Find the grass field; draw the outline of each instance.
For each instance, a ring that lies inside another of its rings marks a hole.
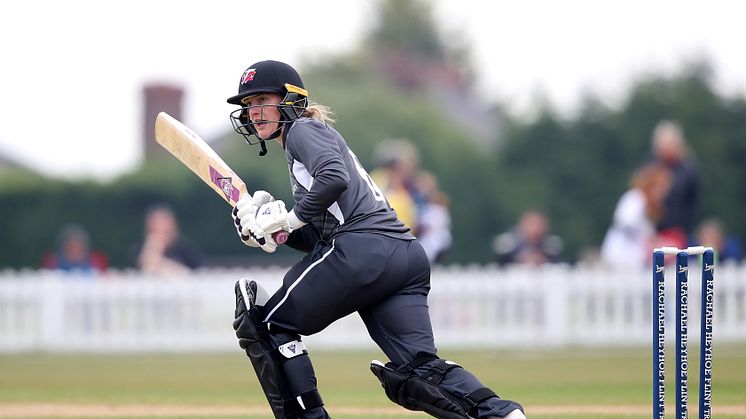
[[[70,355],[32,354],[0,355],[0,417],[208,417],[212,418],[227,417],[269,418],[268,409],[248,359],[238,350],[228,354]],[[529,418],[649,418],[651,399],[651,363],[648,348],[618,349],[599,348],[555,351],[442,351],[441,356],[455,360],[474,372],[489,386],[504,397],[514,399],[524,404]],[[321,391],[330,412],[336,418],[397,418],[428,417],[398,408],[386,398],[377,381],[368,369],[369,359],[383,359],[379,352],[316,352],[313,356]],[[746,418],[746,346],[715,346],[713,406],[715,418]],[[690,348],[690,409],[696,410],[698,365],[696,348]],[[673,380],[668,380],[667,400],[674,401]],[[673,370],[673,358],[668,356],[668,372]],[[672,415],[673,407],[670,403],[667,410]]]

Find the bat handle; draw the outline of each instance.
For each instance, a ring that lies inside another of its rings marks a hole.
[[[283,230],[279,230],[281,231],[274,232],[272,236],[275,241],[278,245],[282,245],[283,244],[287,241],[288,237],[288,233]]]

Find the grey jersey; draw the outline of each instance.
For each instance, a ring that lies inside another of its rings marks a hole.
[[[383,194],[362,166],[343,138],[335,129],[320,121],[309,118],[300,118],[293,123],[285,134],[285,148],[295,204],[293,208],[299,219],[309,224],[303,229],[314,228],[316,238],[329,240],[336,235],[348,232],[370,232],[407,240],[415,239],[408,229],[398,218],[394,210],[390,207]]]

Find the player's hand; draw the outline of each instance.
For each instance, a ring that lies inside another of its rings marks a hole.
[[[238,206],[235,206],[231,212],[232,217],[239,237],[244,244],[251,247],[259,247],[259,243],[251,234],[247,235],[242,234],[241,220],[238,216]]]
[[[256,190],[252,197],[257,208],[254,212],[254,217],[259,206],[275,201],[275,199],[269,192],[262,190]],[[260,236],[256,236],[265,239],[263,240],[256,239],[260,243],[260,247],[266,252],[273,253],[276,249],[278,245],[271,234]],[[245,229],[244,233],[251,235],[250,231],[253,224],[249,224],[249,228]]]
[[[275,200],[260,206],[256,214],[255,225],[256,229],[251,229],[255,236],[259,237],[272,234],[282,230],[289,233],[299,229],[307,223],[300,220],[293,210],[287,211],[285,203],[281,200]]]
[[[263,235],[264,243],[265,244],[260,245],[261,249],[268,253],[273,253],[277,249],[278,245],[274,238],[273,238],[272,234],[268,234],[264,236]]]
[[[267,203],[274,201],[275,199],[269,192],[262,190],[258,190],[254,192],[253,197],[252,197],[256,206],[259,207]]]
[[[288,223],[288,213],[284,201],[278,200],[261,205],[256,213],[255,228],[251,230],[255,236],[266,235],[282,230],[289,231],[293,231]]]
[[[239,215],[239,209],[243,210],[242,213],[246,219],[249,215],[247,214],[255,214],[257,207],[253,203],[253,198],[248,194],[241,197],[236,206],[232,209],[231,214],[239,237],[244,244],[251,247],[259,247],[259,243],[253,235],[249,234],[243,234],[242,231],[241,217]],[[253,212],[249,209],[252,207],[256,208]]]
[[[232,211],[232,215],[239,237],[244,244],[251,247],[261,247],[265,252],[272,253],[276,250],[277,244],[271,236],[266,237],[252,233],[252,230],[257,230],[255,220],[256,214],[258,207],[256,204],[258,198],[262,202],[271,202],[273,199],[271,195],[264,191],[257,191],[253,197],[247,194],[241,197]]]

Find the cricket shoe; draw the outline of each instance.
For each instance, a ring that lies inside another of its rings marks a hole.
[[[509,413],[505,416],[500,417],[496,416],[490,416],[484,419],[527,419],[523,412],[519,409],[515,409]]]

